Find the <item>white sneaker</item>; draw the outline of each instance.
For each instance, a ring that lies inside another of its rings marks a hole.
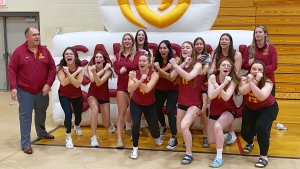
[[[66,143],[66,148],[72,149],[74,146],[73,147],[72,139],[70,135],[67,135],[65,145]]]
[[[116,148],[119,149],[123,149],[124,145],[121,139],[120,138],[117,142]]]
[[[97,136],[93,136],[91,139],[91,146],[94,147],[99,147],[99,144],[97,140],[98,137]]]
[[[236,133],[232,134],[231,135],[231,139],[226,143],[229,144],[233,144],[236,140],[237,138],[235,134]]]
[[[83,134],[83,133],[80,128],[80,126],[76,126],[75,124],[74,128],[75,134],[79,136],[82,136]]]
[[[108,129],[109,133],[114,133],[116,129],[114,125],[112,123],[111,125]]]
[[[156,139],[155,138],[155,143],[157,146],[161,146],[163,143],[163,142],[160,137]]]
[[[131,154],[128,156],[133,159],[137,159],[138,157],[138,151],[132,150]]]

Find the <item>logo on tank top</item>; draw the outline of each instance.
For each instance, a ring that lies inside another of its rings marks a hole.
[[[257,99],[254,95],[253,92],[249,92],[248,96],[249,94],[248,98],[248,102],[253,103],[257,103]]]

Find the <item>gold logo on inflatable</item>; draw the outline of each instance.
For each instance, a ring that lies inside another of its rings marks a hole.
[[[147,5],[145,1],[146,0],[134,0],[134,4],[138,13],[145,21],[154,26],[160,28],[164,28],[169,26],[174,23],[182,17],[189,7],[191,0],[178,0],[176,7],[169,12],[164,15],[161,16],[153,12]],[[136,25],[145,28],[147,27],[135,17],[131,10],[128,0],[118,0],[119,5],[122,12],[125,17],[132,23]],[[168,9],[166,8],[170,7],[173,2],[173,0],[162,0],[162,2],[158,8],[158,10],[162,11]]]

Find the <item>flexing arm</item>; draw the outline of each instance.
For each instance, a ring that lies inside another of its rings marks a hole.
[[[133,93],[140,85],[142,83],[141,81],[136,79],[136,72],[134,71],[130,71],[129,74],[128,89],[127,89],[129,93]]]
[[[248,78],[246,76],[242,76],[241,78],[241,82],[239,88],[240,93],[243,95],[244,95],[248,94],[251,90],[248,82]]]
[[[187,81],[191,81],[193,79],[198,75],[200,74],[202,69],[202,66],[198,61],[194,66],[193,70],[191,72],[187,72],[184,70],[178,65],[177,64],[173,66],[174,68],[182,78],[186,79]]]
[[[216,78],[214,74],[210,76],[208,80],[208,96],[210,100],[211,100],[215,98],[219,95],[222,95],[223,90],[226,85],[231,81],[229,80],[224,80],[224,82],[220,85],[218,85],[217,81],[216,83]],[[224,100],[225,97],[225,100],[227,96],[224,97],[224,92],[223,95],[222,99]],[[228,93],[229,96],[230,92],[230,90]],[[228,76],[227,76],[227,77],[231,78]],[[225,101],[227,101],[226,99]]]
[[[96,69],[95,65],[89,65],[87,69],[88,71],[89,78],[91,82],[94,82],[94,71],[96,74]]]
[[[220,95],[221,97],[224,101],[228,101],[232,96],[234,92],[236,87],[236,83],[232,81],[231,80],[229,86],[226,91],[222,90]]]
[[[151,76],[151,77],[150,81],[146,84],[145,83],[141,83],[140,86],[139,86],[142,91],[146,93],[150,92],[155,86],[159,78],[159,75],[155,72],[153,72]]]
[[[77,88],[79,88],[83,80],[85,70],[84,72],[84,69],[82,67],[78,67],[78,69],[81,68],[81,70],[78,70],[72,74],[73,75],[69,74],[68,75],[69,79],[72,84]],[[74,76],[75,73],[76,73],[78,74],[76,79],[75,76],[77,75]]]
[[[72,83],[75,87],[79,88],[81,84],[83,79],[84,73],[84,69],[82,67],[78,67],[78,69],[72,74],[71,75],[67,69],[67,67],[63,67],[63,69],[59,70],[58,73],[58,78],[60,82],[61,85],[64,86],[69,85],[67,84]],[[78,79],[74,78],[77,76],[76,75],[78,75],[77,78]],[[64,76],[67,75],[67,77]]]
[[[106,82],[111,76],[112,74],[112,72],[109,68],[108,70],[104,70],[103,73],[104,73],[103,77],[101,74],[100,77],[97,73],[94,79],[96,83],[96,86],[99,86]]]

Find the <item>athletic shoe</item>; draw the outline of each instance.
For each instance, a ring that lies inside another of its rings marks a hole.
[[[227,142],[227,146],[229,144],[233,144],[236,140],[237,138],[235,134],[236,133],[232,134],[229,135],[231,135],[231,139]]]
[[[203,142],[202,146],[203,148],[207,148],[211,146],[210,145],[208,142],[207,137],[203,137]]]
[[[140,128],[141,133],[142,131],[142,135],[147,136],[149,134],[149,130],[145,127],[142,127],[143,128]]]
[[[161,146],[163,143],[163,142],[160,137],[156,139],[155,138],[155,143],[157,146]]]
[[[223,143],[224,146],[228,145],[228,142],[232,139],[232,135],[230,133],[226,133],[225,135],[224,133],[224,145]]]
[[[253,142],[252,144],[245,144],[247,145],[243,148],[243,152],[248,154],[249,153],[251,152],[254,147],[254,146]]]
[[[108,129],[109,133],[114,133],[116,130],[115,126],[112,124],[111,125]]]
[[[76,126],[75,124],[74,128],[75,134],[79,136],[82,136],[83,134],[83,133],[80,128],[80,126]]]
[[[193,161],[193,157],[191,155],[185,154],[185,155],[182,161],[181,160],[181,164],[185,165],[189,164]]]
[[[117,142],[116,148],[119,149],[123,149],[124,145],[121,139],[120,138]]]
[[[138,151],[136,151],[132,150],[130,155],[128,156],[133,159],[137,159],[138,157]]]
[[[91,136],[91,146],[94,147],[99,147],[99,144],[97,140],[98,137],[97,136],[93,136],[92,138]]]
[[[215,168],[220,168],[223,164],[224,163],[224,159],[221,159],[216,157],[210,165],[210,167]]]
[[[68,148],[70,149],[74,147],[72,141],[72,139],[70,135],[69,136],[67,135],[65,143],[67,149]]]
[[[165,134],[167,130],[167,128],[168,127],[164,126],[160,128],[160,137],[163,137]]]
[[[168,146],[166,148],[170,150],[175,148],[178,144],[178,142],[176,137],[171,137],[168,143]]]

